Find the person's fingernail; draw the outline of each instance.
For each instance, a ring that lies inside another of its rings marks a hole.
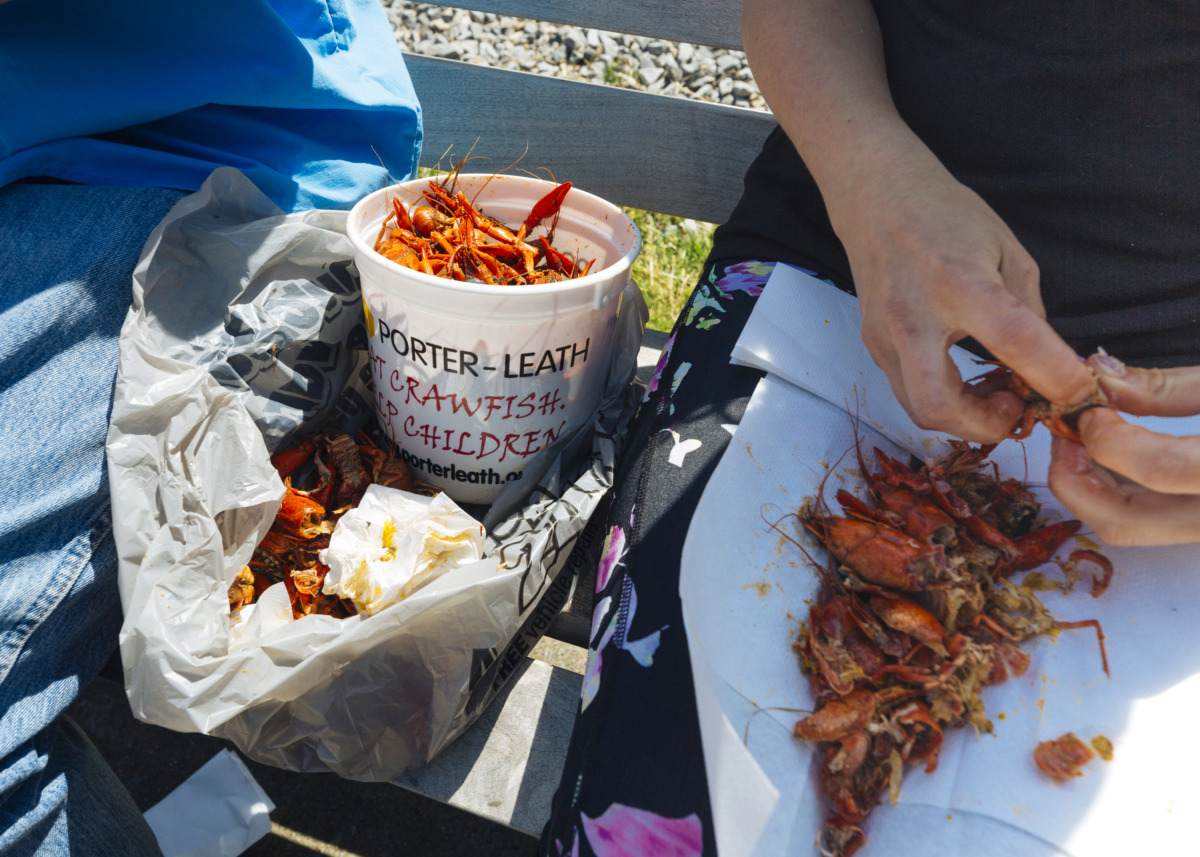
[[[1096,353],[1090,356],[1087,362],[1098,373],[1112,377],[1123,377],[1127,371],[1125,364],[1099,347]]]

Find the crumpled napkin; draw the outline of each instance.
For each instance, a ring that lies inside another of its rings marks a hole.
[[[479,560],[484,550],[483,527],[443,493],[429,497],[371,484],[357,507],[340,518],[330,538],[329,547],[321,551],[320,558],[330,569],[324,580],[323,593],[350,599],[361,614],[372,615],[402,600],[446,572]]]
[[[165,857],[237,857],[271,831],[270,814],[276,807],[238,755],[225,748],[205,764],[165,798],[145,812],[144,817],[152,830]]]

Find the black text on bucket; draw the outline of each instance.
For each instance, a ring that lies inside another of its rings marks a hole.
[[[468,374],[477,377],[483,372],[499,372],[504,378],[517,378],[536,377],[544,373],[565,372],[587,361],[591,338],[565,345],[517,354],[504,354],[500,366],[480,365],[479,357],[475,352],[436,343],[406,334],[399,330],[391,328],[381,320],[377,320],[380,340],[389,344],[397,355],[429,368],[455,374]],[[382,357],[375,357],[377,361],[382,362]]]

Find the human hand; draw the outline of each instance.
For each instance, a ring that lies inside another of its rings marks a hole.
[[[1200,541],[1200,436],[1172,437],[1130,424],[1119,416],[1118,410],[1137,415],[1186,416],[1200,413],[1200,366],[1174,369],[1140,369],[1124,366],[1107,355],[1095,355],[1087,361],[1097,372],[1100,384],[1116,408],[1092,408],[1081,415],[1078,423],[1083,446],[1056,437],[1053,445],[1048,486],[1060,501],[1103,540],[1112,545],[1165,545]]]
[[[887,376],[900,403],[920,427],[944,431],[974,442],[995,442],[1006,436],[1022,412],[1023,402],[1010,392],[977,390],[965,383],[947,352],[950,345],[970,335],[1047,398],[1060,404],[1081,401],[1090,390],[1091,376],[1081,360],[1044,320],[1037,266],[1001,218],[974,192],[960,183],[922,146],[898,153],[889,149],[878,163],[866,165],[826,198],[832,221],[848,253],[863,316],[862,338],[873,358]]]
[[[743,42],[760,89],[821,191],[832,225],[847,252],[863,315],[862,337],[873,358],[889,378],[896,397],[917,424],[978,442],[1000,441],[1016,423],[1024,404],[1010,391],[971,389],[947,354],[950,345],[970,335],[1051,401],[1069,405],[1083,400],[1091,390],[1091,376],[1068,345],[1047,325],[1040,295],[1037,266],[997,214],[979,196],[956,180],[899,114],[891,97],[881,35],[870,0],[743,0]]]

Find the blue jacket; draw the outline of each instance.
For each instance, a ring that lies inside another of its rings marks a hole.
[[[421,138],[420,109],[390,25],[379,0],[206,0],[186,3],[128,0],[115,3],[84,3],[59,0],[14,0],[0,5],[0,186],[26,177],[49,177],[87,184],[155,186],[195,190],[217,166],[236,166],[287,212],[308,208],[346,208],[390,179],[403,180],[416,172]]]

